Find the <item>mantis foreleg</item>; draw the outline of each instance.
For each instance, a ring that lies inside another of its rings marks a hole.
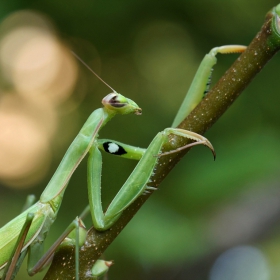
[[[112,140],[108,139],[98,139],[97,142],[98,148],[103,151],[108,153],[114,155],[129,159],[140,160],[145,152],[146,152],[146,149],[137,147]]]
[[[154,173],[154,169],[161,151],[162,147],[168,140],[168,136],[171,134],[191,139],[210,148],[214,155],[214,150],[210,142],[202,136],[192,132],[180,129],[170,128],[166,128],[163,132],[158,133],[144,153],[136,167],[108,207],[105,213],[103,211],[101,201],[101,192],[100,188],[101,182],[101,167],[100,163],[101,159],[101,154],[96,143],[90,150],[90,153],[88,161],[88,179],[89,189],[88,187],[90,204],[94,227],[99,230],[105,230],[109,228],[114,224],[121,214],[133,201],[147,190],[152,190],[156,189],[150,186],[149,185],[151,178]],[[192,144],[183,147],[186,148],[192,146]]]

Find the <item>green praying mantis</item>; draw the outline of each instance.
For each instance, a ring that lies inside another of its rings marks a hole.
[[[157,134],[147,149],[138,148],[108,139],[98,139],[99,131],[117,114],[123,115],[133,113],[140,116],[142,110],[135,102],[118,93],[94,73],[99,79],[113,91],[101,100],[104,107],[93,111],[68,149],[56,171],[40,197],[39,201],[32,205],[0,229],[0,278],[7,280],[13,279],[19,266],[28,251],[28,273],[32,275],[41,270],[50,259],[57,247],[72,230],[76,229],[78,243],[84,243],[79,240],[81,224],[77,218],[67,229],[61,237],[44,256],[43,253],[43,244],[47,234],[58,213],[67,186],[73,173],[84,157],[88,154],[88,188],[90,211],[94,227],[101,232],[111,228],[126,208],[140,196],[146,192],[157,190],[149,184],[159,157],[201,144],[206,145],[215,154],[212,144],[204,137],[191,131],[175,128],[200,102],[208,89],[212,68],[217,63],[216,54],[220,53],[243,52],[247,47],[238,45],[230,45],[214,48],[206,55],[201,63],[185,99],[173,123],[171,128],[167,128]],[[101,200],[101,175],[102,159],[100,149],[111,154],[133,159],[139,160],[134,170],[114,198],[104,213]],[[193,140],[194,142],[180,148],[163,153],[161,151],[162,147],[169,139],[170,134],[176,135]],[[78,261],[76,261],[76,279],[78,279]],[[76,258],[78,258],[78,249],[77,251]]]

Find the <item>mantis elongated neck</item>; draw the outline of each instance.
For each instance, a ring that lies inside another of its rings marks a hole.
[[[92,113],[87,120],[69,147],[64,156],[56,171],[42,194],[39,200],[43,203],[48,203],[53,207],[54,212],[58,211],[61,202],[63,197],[64,192],[71,177],[73,173],[76,169],[79,164],[86,155],[97,137],[100,130],[110,119],[116,115],[116,112],[114,112],[105,108],[99,108]]]

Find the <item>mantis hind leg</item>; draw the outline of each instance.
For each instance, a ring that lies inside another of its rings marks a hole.
[[[49,264],[53,257],[54,253],[59,246],[63,246],[68,245],[72,242],[76,247],[75,257],[76,275],[76,280],[80,279],[79,278],[79,248],[84,244],[87,232],[81,220],[81,219],[76,218],[67,228],[64,232],[43,256],[43,244],[38,242],[30,245],[29,251],[28,266],[28,272],[31,276],[35,274]],[[26,237],[28,233],[34,217],[34,213],[28,213],[25,221],[11,255],[11,258],[5,267],[6,271],[4,271],[1,279],[10,280],[14,279],[29,249],[22,250]],[[30,202],[29,205],[32,205],[34,201],[34,197],[29,197],[28,200]],[[81,215],[85,216],[89,210],[88,206]],[[42,256],[41,258],[37,256]]]
[[[80,279],[79,278],[79,248],[84,244],[87,232],[85,227],[81,220],[77,216],[70,224],[62,234],[56,241],[48,250],[39,260],[35,257],[39,254],[42,249],[42,244],[38,244],[33,245],[32,251],[29,257],[28,264],[28,272],[30,276],[34,275],[50,263],[56,250],[60,247],[61,248],[64,246],[75,246],[75,260],[76,276],[76,280]]]
[[[217,63],[216,55],[219,53],[223,54],[234,53],[240,53],[246,50],[246,46],[238,45],[227,45],[213,48],[209,53],[205,55],[197,71],[189,89],[185,98],[181,105],[181,106],[173,122],[172,127],[177,127],[190,113],[200,102],[209,89],[211,79],[212,71],[213,66]]]
[[[90,213],[90,209],[89,204],[78,217],[80,218],[76,218],[72,223],[76,221],[76,225],[77,225],[75,229],[70,232],[70,234],[68,230],[68,234],[65,238],[60,244],[56,251],[61,251],[59,250],[69,247],[73,248],[71,247],[75,246],[75,264],[76,278],[74,279],[78,280],[79,278],[79,251],[80,247],[84,244],[87,234],[87,232],[82,222],[83,219]],[[92,276],[95,279],[99,279],[107,273],[111,265],[113,265],[113,261],[107,261],[99,259],[94,264],[91,270]],[[59,240],[58,243],[60,242]]]
[[[26,220],[22,228],[19,236],[12,253],[11,252],[11,257],[6,266],[3,273],[2,278],[6,280],[13,279],[17,273],[26,255],[27,251],[27,250],[21,252],[24,244],[24,241],[31,225],[34,217],[34,214],[31,214],[27,215]],[[28,209],[31,205],[33,205],[36,199],[37,198],[33,195],[28,195],[25,203],[23,207],[21,212],[23,212]]]
[[[7,264],[3,275],[3,279],[8,280],[14,279],[27,252],[27,250],[21,253],[27,235],[35,215],[33,214],[35,213],[28,213],[26,219],[26,220],[22,228],[16,243],[12,252],[11,257]]]

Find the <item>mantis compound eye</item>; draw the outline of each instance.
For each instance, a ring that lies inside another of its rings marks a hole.
[[[110,93],[105,97],[103,98],[102,103],[105,107],[109,107],[109,106],[113,107],[118,108],[124,107],[127,103],[126,98],[119,94],[115,93]]]
[[[114,92],[109,94],[105,97],[103,98],[102,103],[104,107],[110,110],[114,110],[116,113],[125,114],[134,113],[137,115],[141,115],[142,111],[142,110],[135,102],[130,99],[129,99],[118,93]]]

